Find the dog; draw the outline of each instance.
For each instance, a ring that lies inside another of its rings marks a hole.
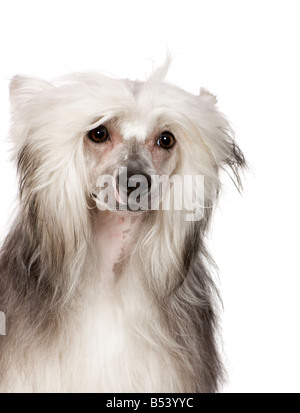
[[[95,73],[74,73],[51,82],[17,75],[10,82],[13,154],[19,176],[19,208],[11,229],[2,245],[0,261],[0,311],[5,315],[6,333],[0,336],[0,392],[217,392],[224,378],[218,331],[219,294],[212,275],[214,264],[205,245],[205,238],[221,186],[220,174],[223,169],[227,171],[241,190],[241,171],[246,165],[245,157],[236,143],[229,123],[216,106],[216,97],[202,87],[199,95],[194,95],[164,81],[170,64],[169,59],[143,82],[114,78]],[[170,180],[174,176],[181,178],[181,185],[155,183],[163,176]],[[183,200],[181,207],[175,208],[176,200]],[[103,177],[111,177],[104,186]],[[193,185],[195,176],[202,178]]]

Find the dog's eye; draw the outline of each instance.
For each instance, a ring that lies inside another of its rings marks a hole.
[[[101,125],[96,128],[90,131],[89,130],[88,136],[93,142],[98,143],[102,143],[106,142],[109,138],[109,134],[107,128],[103,125]]]
[[[165,131],[159,137],[157,141],[157,145],[165,149],[170,149],[174,146],[176,141],[172,133]]]

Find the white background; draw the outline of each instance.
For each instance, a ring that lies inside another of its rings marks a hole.
[[[220,268],[221,294],[224,302],[223,325],[223,336],[228,368],[228,383],[222,391],[229,392],[300,392],[300,341],[299,324],[300,308],[299,223],[300,139],[299,132],[300,102],[300,6],[298,1],[210,0],[93,1],[89,0],[16,1],[12,0],[0,3],[0,105],[1,109],[0,176],[0,232],[2,239],[16,192],[14,170],[8,161],[10,147],[7,141],[9,122],[8,84],[11,77],[18,72],[48,78],[73,71],[94,69],[126,77],[143,79],[152,69],[152,62],[162,64],[168,48],[176,55],[167,79],[196,94],[202,85],[218,95],[220,108],[229,118],[235,130],[237,139],[249,162],[250,170],[245,176],[243,196],[238,195],[228,179],[224,181],[225,187],[215,218],[209,246]]]

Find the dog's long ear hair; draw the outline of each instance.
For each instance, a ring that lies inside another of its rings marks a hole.
[[[151,90],[157,90],[157,95],[162,95],[161,118],[166,117],[176,135],[178,148],[178,162],[173,174],[181,176],[184,183],[183,190],[183,195],[185,210],[154,214],[156,222],[152,222],[148,233],[140,244],[142,248],[141,254],[145,254],[146,247],[152,254],[149,260],[152,264],[153,274],[147,281],[156,285],[158,294],[164,294],[168,291],[172,291],[182,280],[182,275],[187,271],[183,266],[183,262],[188,266],[193,262],[192,258],[197,252],[200,243],[205,250],[203,238],[211,220],[211,215],[221,188],[220,171],[227,171],[238,191],[242,190],[241,172],[246,166],[244,155],[236,143],[232,129],[226,117],[218,110],[216,97],[205,89],[201,88],[199,96],[195,96],[164,82],[170,63],[169,57],[165,64],[151,75],[146,86]],[[183,179],[188,176],[193,177],[202,176],[204,180],[193,181],[194,189]],[[164,256],[172,257],[173,270],[166,269]],[[186,213],[192,210],[195,205],[201,209],[201,216]],[[174,186],[171,194],[167,191],[166,196],[174,200]],[[162,262],[157,258],[161,256]],[[175,196],[179,196],[178,191]],[[183,260],[183,250],[185,255]]]
[[[10,92],[12,108],[12,121],[11,136],[14,146],[14,159],[17,164],[19,179],[20,201],[20,213],[17,226],[6,242],[6,251],[10,251],[12,256],[8,259],[15,270],[15,276],[18,281],[27,291],[38,286],[52,299],[52,304],[65,301],[76,285],[85,257],[85,253],[89,240],[88,197],[86,191],[86,172],[84,166],[82,132],[74,119],[68,119],[68,110],[60,111],[60,99],[64,103],[64,91],[57,92],[52,84],[39,79],[17,76],[11,81]],[[70,104],[77,104],[70,99]]]
[[[144,227],[140,229],[140,240],[137,244],[142,261],[148,265],[145,282],[151,294],[161,307],[160,315],[166,319],[166,325],[170,326],[170,333],[174,340],[174,351],[178,361],[182,359],[183,383],[187,371],[193,379],[189,389],[194,387],[194,391],[216,391],[222,379],[223,370],[215,334],[218,323],[217,312],[219,297],[211,271],[214,263],[206,247],[204,238],[210,222],[213,209],[221,187],[220,170],[227,170],[237,188],[241,190],[240,172],[246,165],[243,154],[235,142],[232,130],[227,120],[217,108],[215,96],[203,89],[197,97],[161,82],[168,69],[163,67],[148,80],[152,89],[158,88],[158,92],[164,96],[161,115],[173,120],[172,129],[177,137],[178,153],[178,162],[174,174],[181,176],[184,183],[184,176],[194,176],[199,175],[204,177],[204,187],[201,188],[202,182],[192,190],[188,184],[183,187],[184,204],[191,212],[193,204],[201,208],[201,216],[193,215],[188,216],[187,211],[153,211]],[[171,192],[164,195],[173,197],[175,185]],[[169,87],[171,98],[168,100]],[[174,196],[180,196],[178,190]]]
[[[213,151],[220,152],[220,157],[216,159],[216,167],[226,171],[230,175],[233,182],[239,192],[241,192],[242,188],[241,171],[248,167],[242,151],[236,143],[234,139],[234,133],[228,121],[215,107],[217,100],[216,96],[210,93],[207,89],[201,87],[199,98],[211,107],[217,120],[216,126],[219,130],[218,134],[219,138],[215,143],[221,147],[218,150],[217,146]]]

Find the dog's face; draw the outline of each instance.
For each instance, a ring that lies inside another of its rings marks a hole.
[[[121,118],[112,119],[104,124],[95,125],[86,135],[84,141],[85,156],[90,186],[89,190],[100,208],[108,208],[112,210],[126,209],[134,212],[151,208],[151,199],[157,191],[153,192],[154,177],[163,175],[170,177],[176,168],[178,161],[178,146],[175,134],[171,132],[171,127],[159,123],[159,119],[151,124],[147,119],[139,120],[133,114],[125,120]],[[101,197],[101,190],[108,192],[107,185],[111,185],[111,199]],[[111,180],[106,181],[109,176]]]

